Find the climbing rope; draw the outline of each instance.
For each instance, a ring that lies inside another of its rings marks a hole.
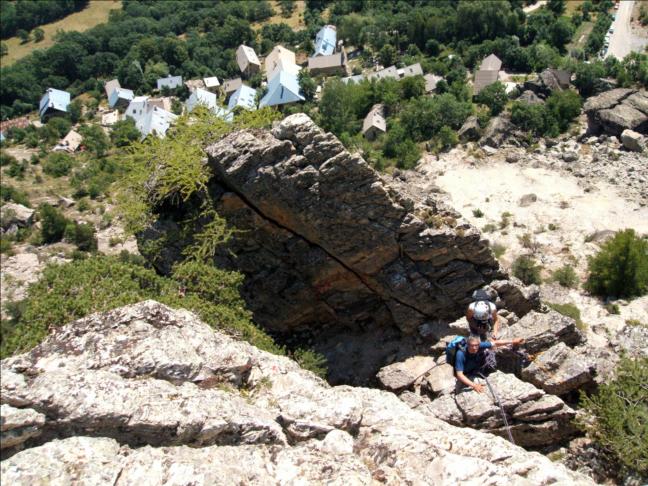
[[[513,438],[507,418],[500,400],[494,389],[484,374],[480,373],[479,372],[479,376],[483,378],[486,382],[489,389],[500,409],[501,413],[507,432],[510,442],[515,445],[515,442]]]

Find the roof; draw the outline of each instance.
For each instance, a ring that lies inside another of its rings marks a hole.
[[[53,148],[54,151],[63,150],[73,152],[77,150],[83,139],[82,135],[77,132],[71,129],[66,136]]]
[[[443,77],[432,74],[428,74],[424,75],[425,84],[425,88],[426,92],[431,92],[435,90],[438,83],[440,81],[444,78]]]
[[[297,76],[285,71],[280,71],[268,82],[268,91],[259,103],[259,107],[270,106],[274,106],[302,101],[306,100],[300,93],[300,88]]]
[[[409,77],[419,75],[423,75],[423,71],[420,63],[416,63],[397,70],[400,77]]]
[[[474,95],[478,94],[481,90],[487,86],[496,82],[498,78],[499,71],[493,70],[481,70],[476,73],[474,83]]]
[[[214,77],[207,77],[203,79],[205,86],[205,87],[210,88],[220,86],[220,82],[216,76],[212,76]]]
[[[241,106],[247,109],[254,110],[256,109],[256,95],[257,93],[255,89],[245,85],[241,85],[231,96],[228,105],[228,109],[231,110],[238,106]]]
[[[182,80],[182,76],[172,76],[170,75],[165,78],[159,78],[157,81],[157,89],[159,90],[165,87],[172,89],[181,86],[183,82]]]
[[[240,45],[236,51],[236,55],[237,63],[241,71],[243,72],[247,69],[250,64],[256,65],[260,67],[260,62],[255,52],[251,47],[244,45]]]
[[[271,53],[265,58],[265,68],[267,79],[270,80],[275,75],[278,70],[285,69],[291,65],[296,65],[296,60],[295,53],[278,44],[273,49]]]
[[[358,75],[354,75],[346,77],[341,79],[342,82],[346,84],[350,82],[359,83],[365,79],[365,77],[362,73]]]
[[[320,29],[316,36],[314,56],[327,56],[334,53],[337,40],[337,36],[336,27],[332,25],[326,25]]]
[[[20,117],[8,120],[0,121],[0,130],[4,131],[8,129],[16,127],[17,128],[25,128],[31,124],[30,119],[26,116],[22,116],[24,117]]]
[[[50,109],[66,112],[70,103],[71,96],[68,92],[52,88],[48,88],[39,103],[39,113],[42,117],[45,112]]]
[[[144,115],[138,120],[136,120],[136,125],[141,134],[141,138],[145,138],[148,134],[153,134],[159,137],[164,137],[171,124],[177,119],[176,115],[158,107],[149,105]]]
[[[382,132],[386,132],[386,121],[384,117],[384,108],[382,104],[375,104],[371,109],[365,118],[363,122],[363,126],[362,133],[366,133],[369,129],[373,127],[378,129],[382,131]]]
[[[190,90],[188,91],[192,92],[197,89],[206,87],[204,82],[203,79],[192,79],[194,80],[188,80],[184,82],[185,86]]]
[[[102,115],[101,121],[101,125],[105,126],[109,126],[115,124],[120,118],[118,109],[113,111],[109,112]]]
[[[120,100],[124,100],[130,102],[134,97],[134,92],[131,90],[123,88],[114,89],[109,97],[109,105],[112,109]]]
[[[373,80],[377,80],[384,79],[388,78],[399,79],[399,75],[395,66],[390,66],[379,71],[371,74],[368,77],[368,79]]]
[[[232,79],[224,81],[222,85],[222,88],[225,93],[231,93],[235,91],[240,87],[243,85],[242,79],[240,77],[238,78]]]
[[[308,69],[322,69],[336,67],[342,67],[346,65],[346,59],[343,52],[330,55],[313,57],[308,58]]]
[[[490,70],[499,71],[502,65],[502,61],[494,54],[491,54],[483,60],[480,66],[479,70]]]
[[[106,96],[109,98],[112,93],[115,89],[119,89],[121,87],[119,82],[118,79],[114,79],[106,82],[104,87],[105,89]]]
[[[148,100],[148,104],[152,106],[158,106],[156,107],[163,109],[161,110],[171,111],[172,103],[172,101],[170,97],[159,97],[157,98],[149,98]]]
[[[217,106],[217,95],[206,90],[201,88],[197,88],[190,96],[186,102],[187,111],[190,112],[198,105],[202,105],[211,110],[215,109]]]

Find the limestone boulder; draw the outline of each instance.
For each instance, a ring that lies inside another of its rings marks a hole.
[[[36,437],[41,434],[43,425],[45,424],[45,416],[32,409],[19,409],[3,403],[0,407],[0,449],[15,447],[31,438]]]
[[[514,126],[509,119],[503,116],[499,116],[492,119],[491,120],[486,128],[480,141],[480,145],[484,146],[485,145],[496,148],[503,144],[513,130]]]
[[[600,94],[588,99],[583,108],[588,118],[588,130],[592,133],[597,134],[603,132],[613,135],[620,136],[624,130],[628,129],[637,132],[644,133],[648,131],[648,93],[628,88],[618,88]]]
[[[575,346],[584,342],[584,338],[582,334],[576,326],[575,320],[565,316],[555,311],[551,310],[545,313],[541,313],[536,311],[531,311],[517,322],[508,328],[507,333],[507,337],[519,337],[525,339],[525,347],[529,353],[534,354],[548,349],[558,343],[562,342],[569,346]]]
[[[645,148],[645,142],[644,138],[641,134],[629,129],[625,129],[621,134],[621,141],[626,149],[637,152],[642,152]]]
[[[399,391],[412,385],[416,381],[420,379],[436,366],[436,362],[433,357],[421,356],[415,356],[402,362],[396,363],[383,367],[377,375],[377,379],[383,388],[393,391]]]
[[[13,226],[22,228],[30,226],[33,224],[33,218],[35,211],[20,204],[10,202],[3,204],[0,208],[0,221],[3,232],[8,230]]]
[[[471,141],[476,141],[479,139],[481,131],[478,120],[476,116],[471,116],[466,120],[457,133],[459,138],[461,142],[465,143]]]

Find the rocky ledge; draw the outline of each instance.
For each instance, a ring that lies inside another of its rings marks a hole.
[[[591,484],[590,479],[572,472],[537,453],[530,453],[500,438],[469,429],[458,428],[409,407],[390,392],[371,389],[330,386],[289,359],[266,353],[215,331],[184,310],[175,311],[154,301],[148,301],[78,320],[56,331],[31,352],[1,361],[2,440],[4,459],[0,465],[4,482],[29,485],[46,482],[96,484],[277,484],[316,483],[339,484],[451,484],[478,479],[481,484]]]

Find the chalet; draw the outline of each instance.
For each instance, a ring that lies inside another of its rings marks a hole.
[[[193,80],[186,80],[184,84],[191,93],[198,89],[203,89],[205,88],[205,84],[203,79],[195,79]]]
[[[101,120],[101,125],[106,127],[111,126],[120,120],[120,115],[118,110],[114,110],[103,114]]]
[[[401,78],[409,77],[419,75],[423,75],[423,71],[419,62],[415,64],[411,65],[397,70],[398,76]]]
[[[111,97],[110,96],[114,90],[121,88],[121,86],[118,80],[119,79],[114,79],[106,82],[104,87],[107,99]]]
[[[83,138],[79,133],[71,129],[66,136],[51,150],[56,151],[65,151],[71,153],[75,152],[78,149],[82,142]]]
[[[174,89],[181,87],[183,83],[182,76],[172,76],[170,75],[165,78],[159,78],[157,81],[157,89],[162,90],[163,88]]]
[[[315,49],[313,57],[322,56],[329,56],[335,52],[337,37],[336,27],[332,25],[326,25],[320,29],[316,36],[315,45]]]
[[[482,71],[495,71],[499,72],[502,66],[502,62],[495,54],[491,54],[484,59],[481,64],[479,70]]]
[[[435,91],[438,83],[440,81],[444,78],[441,78],[443,77],[432,74],[426,74],[425,76],[424,74],[425,85],[425,89],[426,93],[430,93]]]
[[[305,99],[300,92],[300,88],[297,76],[285,71],[280,71],[268,82],[268,91],[259,103],[259,107],[283,105],[296,102],[305,101]]]
[[[168,111],[172,111],[172,101],[171,97],[160,97],[156,98],[149,98],[147,103],[151,106],[155,106],[163,110]]]
[[[369,140],[372,140],[381,134],[386,132],[386,121],[384,117],[384,108],[382,104],[376,104],[371,109],[365,118],[363,122],[362,134]]]
[[[315,76],[318,75],[338,75],[345,76],[347,73],[347,57],[345,52],[343,49],[341,52],[330,55],[323,56],[311,57],[308,60],[308,68],[311,74]]]
[[[224,81],[222,85],[222,90],[226,96],[226,97],[230,95],[240,88],[243,84],[242,79],[240,78],[237,78]]]
[[[261,65],[256,53],[250,46],[240,45],[236,52],[236,59],[240,70],[245,76],[249,77],[261,71]]]
[[[284,70],[289,69],[290,66],[296,66],[296,60],[295,53],[287,49],[282,46],[278,45],[272,51],[265,59],[265,66],[266,76],[268,80],[272,79],[279,70]]]
[[[475,95],[479,94],[485,87],[490,85],[498,81],[499,72],[494,70],[480,70],[475,74],[474,87],[473,91]]]
[[[229,100],[228,107],[230,111],[239,106],[249,110],[256,110],[256,97],[257,93],[255,89],[245,85],[241,85],[231,96]]]
[[[131,101],[125,112],[125,116],[136,120],[143,116],[145,112],[148,105],[148,96],[137,96]]]
[[[140,132],[142,140],[149,135],[154,135],[158,137],[163,138],[171,125],[177,118],[175,114],[157,107],[158,106],[148,106],[143,116],[138,120],[136,120],[136,126]]]
[[[230,122],[233,120],[233,116],[232,112],[218,105],[216,93],[215,94],[203,89],[198,89],[192,93],[186,103],[187,111],[191,112],[199,105],[204,106],[218,116],[226,121]]]
[[[108,99],[109,105],[110,108],[114,108],[127,107],[130,102],[134,97],[134,94],[132,90],[127,89],[119,87],[113,90]]]
[[[44,121],[51,116],[60,115],[67,113],[71,98],[70,93],[52,88],[48,88],[39,103],[39,115],[42,121]]]
[[[391,66],[370,74],[368,77],[369,80],[375,80],[377,81],[383,79],[391,78],[396,80],[400,79],[398,72],[395,66]]]
[[[208,91],[214,92],[217,91],[220,86],[220,83],[217,77],[213,76],[214,77],[209,77],[203,78],[204,83],[205,87]]]

